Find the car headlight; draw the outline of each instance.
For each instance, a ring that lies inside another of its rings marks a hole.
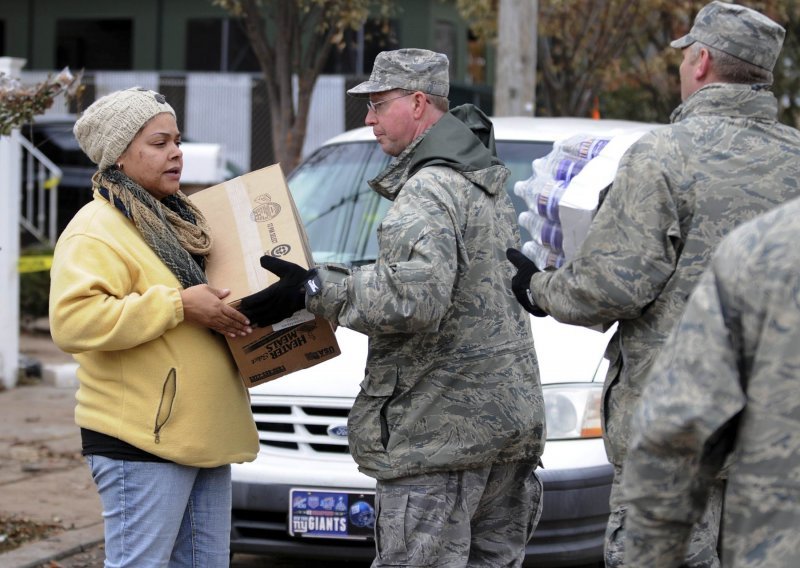
[[[547,439],[552,440],[585,438],[598,438],[602,436],[600,412],[602,396],[602,385],[594,383],[587,384],[567,384],[543,385],[547,433]]]

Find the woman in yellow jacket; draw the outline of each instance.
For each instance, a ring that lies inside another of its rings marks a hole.
[[[78,212],[58,239],[51,273],[50,320],[53,340],[79,362],[76,422],[81,430],[83,449],[99,492],[105,521],[106,566],[122,567],[177,566],[228,567],[231,495],[230,463],[254,460],[258,449],[258,440],[245,389],[221,334],[244,335],[252,331],[246,318],[223,301],[229,292],[208,287],[202,267],[212,239],[203,216],[178,189],[183,160],[175,114],[163,95],[137,87],[108,94],[91,105],[75,124],[74,133],[82,149],[99,167],[93,178],[93,200]]]

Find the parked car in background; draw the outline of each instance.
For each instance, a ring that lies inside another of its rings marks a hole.
[[[346,427],[347,415],[363,379],[368,339],[362,334],[340,327],[336,333],[342,354],[335,359],[251,389],[251,406],[260,436],[261,450],[255,462],[233,465],[232,552],[289,554],[312,558],[371,558],[375,555],[372,534],[374,480],[360,473],[348,452]],[[602,561],[603,536],[609,510],[608,501],[612,472],[601,437],[600,408],[602,385],[607,365],[603,355],[610,334],[562,324],[548,318],[531,318],[546,406],[547,438],[543,460],[544,507],[540,523],[527,548],[526,564],[533,566],[567,566]],[[381,151],[369,128],[360,128],[337,136],[320,147],[287,178],[305,226],[316,263],[340,262],[354,266],[374,262],[378,253],[376,229],[390,204],[370,189],[366,182],[383,170],[390,158]],[[512,172],[507,187],[518,213],[528,207],[513,192],[514,182],[531,177],[533,160],[550,152],[554,141],[580,133],[609,136],[652,129],[655,125],[624,121],[517,117],[493,119],[498,153]],[[343,525],[310,527],[302,522],[309,507],[325,506],[349,511]]]
[[[59,234],[79,208],[91,200],[91,179],[97,168],[81,149],[72,131],[76,115],[40,115],[32,124],[23,126],[20,132],[40,151],[61,170],[62,176],[58,184],[59,191],[57,210]],[[184,167],[181,178],[182,188],[187,193],[230,179],[244,173],[232,163],[224,159],[224,149],[220,145],[194,142],[188,140],[184,137],[181,147],[183,153]],[[23,164],[22,178],[24,187],[30,175],[32,180],[37,179],[33,162],[27,163],[27,156]]]
[[[62,177],[58,187],[72,189],[85,189],[91,187],[91,178],[97,168],[80,148],[73,134],[73,127],[77,117],[73,115],[44,115],[37,118],[31,125],[22,127],[21,132],[43,153],[62,170]],[[218,144],[203,143],[190,140],[184,136],[181,147],[184,154],[184,170],[181,183],[218,183],[245,173],[234,164],[224,159],[224,153]]]

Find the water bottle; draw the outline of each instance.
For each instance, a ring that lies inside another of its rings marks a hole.
[[[524,211],[519,216],[518,221],[521,227],[525,228],[531,235],[536,242],[549,248],[558,253],[563,252],[563,236],[560,223],[555,222],[545,218],[531,211]]]
[[[533,173],[533,177],[548,177],[568,184],[570,180],[578,174],[588,161],[567,153],[560,149],[556,148],[547,155],[532,162]]]
[[[565,259],[563,253],[557,253],[548,247],[539,244],[534,241],[526,241],[522,247],[522,253],[532,261],[541,270],[543,270],[562,267]]]
[[[532,176],[532,177],[514,184],[514,193],[523,199],[530,210],[538,212],[542,216],[557,222],[559,221],[558,203],[566,188],[566,184],[562,181],[553,179],[554,178]]]
[[[586,160],[578,160],[567,158],[562,158],[555,163],[553,170],[553,176],[555,179],[560,180],[567,184],[581,171],[586,163]]]
[[[535,207],[529,204],[529,208],[537,211],[539,215],[556,222],[560,222],[558,204],[566,189],[566,184],[562,181],[552,179],[542,180],[534,190],[534,194],[536,198]]]
[[[607,145],[610,139],[582,134],[554,143],[554,149],[568,155],[584,160],[590,160],[598,155],[603,148]]]

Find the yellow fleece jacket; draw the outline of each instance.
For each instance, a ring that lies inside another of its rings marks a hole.
[[[209,467],[254,460],[259,447],[258,436],[250,410],[248,393],[240,378],[224,339],[209,329],[185,321],[180,294],[181,284],[143,239],[131,221],[95,191],[94,200],[82,208],[70,222],[58,240],[51,269],[50,314],[51,333],[56,344],[79,362],[76,419],[77,425],[118,438],[138,448],[177,463],[197,467]]]

